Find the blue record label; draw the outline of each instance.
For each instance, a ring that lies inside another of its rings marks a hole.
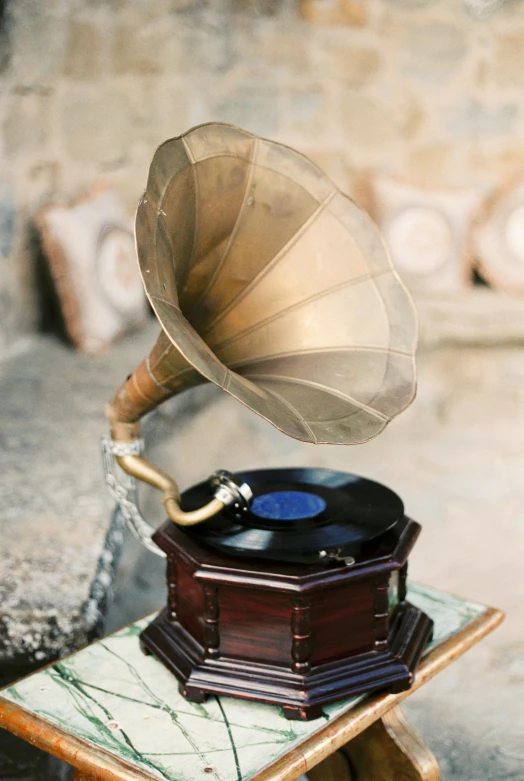
[[[318,495],[301,491],[276,491],[259,496],[254,499],[251,508],[251,512],[258,517],[277,520],[296,520],[315,517],[327,508],[327,502]]]

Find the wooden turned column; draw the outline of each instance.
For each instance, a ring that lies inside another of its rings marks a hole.
[[[310,659],[312,651],[311,632],[311,621],[310,604],[309,600],[305,600],[295,599],[293,606],[291,620],[292,648],[292,671],[299,674],[304,674],[310,671],[311,665]]]
[[[218,592],[217,587],[207,584],[204,588],[204,639],[206,656],[209,658],[217,658],[219,654],[220,637],[219,636],[219,611]]]
[[[388,594],[389,576],[385,580],[375,581],[375,588],[374,613],[374,651],[386,651],[388,647],[389,616],[389,598]]]
[[[407,597],[407,581],[408,565],[407,561],[402,567],[399,572],[398,595],[399,602],[405,601]]]
[[[170,621],[176,621],[177,617],[177,593],[176,570],[176,565],[173,559],[167,559],[167,576],[168,598],[168,615]]]

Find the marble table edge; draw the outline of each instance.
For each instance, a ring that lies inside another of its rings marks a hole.
[[[249,781],[292,781],[320,762],[361,732],[392,708],[400,703],[493,630],[504,620],[504,612],[483,604],[484,612],[469,622],[458,632],[429,651],[422,659],[413,685],[408,691],[397,694],[372,694],[360,703],[337,716],[325,726],[307,737],[283,756],[276,759],[252,775]],[[18,704],[3,698],[0,690],[0,726],[41,749],[67,762],[94,779],[106,779],[110,781],[134,781],[159,778],[143,769],[137,770],[136,766],[85,739],[75,736],[44,718],[29,711]]]
[[[360,703],[337,716],[323,729],[307,737],[300,745],[293,748],[284,756],[268,764],[247,781],[293,781],[339,749],[433,678],[500,625],[506,616],[502,610],[485,605],[485,611],[480,615],[469,622],[458,632],[428,652],[420,662],[413,685],[406,691],[395,694],[371,694]]]

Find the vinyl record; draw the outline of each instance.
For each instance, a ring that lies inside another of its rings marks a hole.
[[[228,509],[202,524],[184,528],[184,532],[204,543],[232,555],[314,563],[332,561],[343,562],[351,557],[357,558],[364,545],[386,533],[403,517],[403,502],[394,492],[380,484],[355,475],[327,469],[276,469],[247,471],[237,475],[253,489],[253,500],[248,511],[236,513]],[[186,491],[182,498],[183,510],[192,510],[207,502],[213,493],[208,483],[202,483]]]

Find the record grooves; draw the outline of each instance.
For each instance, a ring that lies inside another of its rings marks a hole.
[[[346,558],[369,554],[370,548],[403,517],[404,509],[402,501],[393,491],[378,483],[352,474],[326,469],[303,469],[256,470],[239,473],[239,477],[249,485],[253,492],[253,503],[248,511],[235,513],[233,509],[225,510],[210,520],[197,526],[184,528],[184,532],[199,541],[232,555],[257,557],[305,563],[341,562]],[[202,483],[186,491],[182,496],[184,510],[190,510],[200,506],[210,499],[209,483]]]

